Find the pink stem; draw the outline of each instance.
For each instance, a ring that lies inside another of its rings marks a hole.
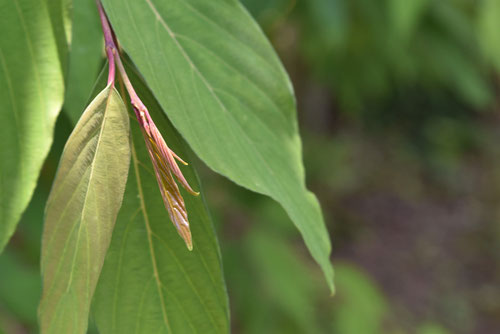
[[[97,5],[99,12],[104,34],[106,48],[106,52],[109,64],[109,70],[108,83],[114,85],[115,73],[115,64],[117,66],[130,97],[132,105],[136,114],[138,120],[143,126],[143,118],[140,113],[143,112],[149,121],[150,117],[147,109],[136,93],[125,70],[119,54],[119,51],[115,42],[114,34],[103,8],[100,0],[96,0]]]
[[[118,53],[115,54],[115,59],[117,66],[122,78],[128,92],[131,100],[131,104],[133,105],[134,109],[142,110],[143,111],[149,115],[147,109],[144,105],[142,101],[141,101],[132,85],[128,76],[124,68],[124,66],[120,58]]]
[[[105,48],[109,66],[108,81],[108,85],[114,86],[115,76],[115,59],[114,55],[117,54],[117,49],[115,45],[111,28],[101,3],[99,0],[96,0],[97,5],[103,30],[105,41]]]

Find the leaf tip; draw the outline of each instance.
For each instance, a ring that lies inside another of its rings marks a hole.
[[[334,286],[332,285],[330,288],[330,297],[334,297],[336,295],[336,291]]]
[[[192,251],[193,249],[193,245],[190,230],[188,229],[189,230],[185,233],[180,233],[182,238],[183,238],[187,247],[189,251]]]
[[[188,224],[187,223],[185,224],[175,224],[178,232],[184,241],[189,251],[192,251],[193,249],[192,238],[190,229]]]

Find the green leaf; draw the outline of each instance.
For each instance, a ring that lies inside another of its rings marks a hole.
[[[194,169],[190,166],[182,166],[182,171],[188,182],[195,189],[200,191],[201,195],[196,197],[181,189],[189,216],[193,240],[193,251],[189,251],[173,225],[165,208],[141,131],[135,119],[131,124],[132,144],[132,164],[123,204],[118,217],[112,240],[94,299],[93,310],[98,328],[101,334],[118,333],[229,333],[229,318],[228,303],[222,271],[220,254],[213,226],[203,198],[203,193]],[[136,89],[170,148],[186,161],[191,161],[186,145],[167,119],[151,94],[129,68],[128,72]]]
[[[65,73],[67,72],[68,52],[68,45],[72,44],[71,38],[72,32],[72,23],[71,16],[73,1],[71,0],[43,0],[46,4],[52,23],[52,28],[54,36],[55,37],[62,71]],[[75,1],[75,3],[84,2],[88,2],[86,1]],[[36,5],[32,5],[32,8],[36,8]]]
[[[500,69],[500,45],[498,36],[498,32],[500,28],[500,2],[495,0],[486,0],[480,2],[478,10],[477,35],[480,45],[487,59],[496,67],[498,72]]]
[[[254,274],[252,281],[261,282],[262,289],[268,299],[266,304],[271,307],[271,312],[267,313],[263,326],[259,332],[263,332],[271,323],[279,324],[280,320],[288,326],[274,332],[291,333],[320,333],[314,311],[315,282],[311,278],[311,273],[307,269],[307,265],[301,262],[294,249],[288,244],[286,240],[275,234],[268,228],[256,225],[249,232],[245,245]],[[258,308],[262,309],[261,300],[254,301]],[[284,322],[282,314],[286,315]]]
[[[40,295],[40,278],[37,266],[28,266],[19,259],[14,252],[7,250],[0,258],[0,290],[0,308],[7,309],[19,317],[25,324],[36,325],[36,305]]]
[[[447,334],[450,332],[440,325],[441,324],[429,322],[424,324],[418,327],[417,334]]]
[[[47,205],[42,244],[41,265],[43,280],[42,298],[39,309],[41,333],[86,333],[90,304],[111,238],[113,228],[122,200],[130,162],[129,121],[125,106],[116,90],[108,86],[94,99],[85,111],[66,143]]]
[[[63,109],[69,117],[73,124],[76,124],[86,103],[90,101],[89,96],[91,95],[96,78],[99,72],[102,61],[103,38],[95,1],[75,1],[73,7],[72,38],[72,43],[69,58],[69,65],[66,96]]]
[[[63,73],[58,55],[58,46],[52,30],[52,24],[45,2],[34,0],[0,1],[0,29],[2,36],[0,40],[0,99],[2,103],[0,114],[0,253],[13,233],[20,217],[33,193],[41,166],[51,146],[55,121],[62,104],[64,90]]]
[[[405,42],[409,39],[417,27],[422,16],[429,5],[429,0],[416,0],[408,2],[404,2],[396,0],[390,0],[388,3],[388,10],[390,21],[392,24],[392,31],[398,38],[402,38]]]
[[[333,292],[333,272],[329,258],[331,246],[318,201],[306,188],[300,141],[296,117],[296,108],[291,83],[278,58],[258,26],[238,1],[173,0],[169,1],[147,0],[103,0],[104,5],[119,40],[138,68],[169,118],[197,154],[208,166],[246,188],[270,196],[283,206],[302,234],[311,254],[322,268]]]
[[[389,306],[382,292],[376,284],[368,275],[361,271],[356,267],[347,263],[336,263],[336,281],[338,293],[338,302],[336,305],[333,324],[333,333],[352,334],[364,333],[369,334],[387,333],[383,325],[389,310]]]

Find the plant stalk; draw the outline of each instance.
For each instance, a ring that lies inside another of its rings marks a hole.
[[[118,52],[117,48],[113,38],[113,34],[105,13],[101,3],[99,0],[96,0],[97,5],[103,30],[105,41],[105,48],[108,61],[109,64],[108,81],[107,83],[113,87],[114,87],[115,75],[115,56]]]
[[[96,0],[99,12],[104,34],[106,49],[106,53],[109,64],[108,84],[114,85],[115,75],[115,66],[118,67],[118,71],[119,71],[129,95],[134,111],[139,122],[143,125],[145,120],[144,117],[149,118],[149,112],[135,91],[125,70],[119,54],[119,50],[115,41],[114,34],[106,14],[100,1]]]

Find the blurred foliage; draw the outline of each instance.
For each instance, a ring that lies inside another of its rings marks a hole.
[[[412,109],[416,117],[454,108],[453,103],[464,104],[473,108],[483,108],[491,104],[494,98],[491,73],[492,69],[500,69],[500,49],[498,41],[498,33],[500,18],[500,6],[497,0],[474,1],[470,0],[413,0],[409,1],[389,0],[374,1],[366,0],[310,0],[306,1],[284,0],[259,1],[243,1],[273,38],[277,29],[289,29],[285,34],[278,34],[277,45],[296,42],[308,72],[317,79],[329,86],[342,112],[376,122],[384,112],[383,120],[387,119],[387,104],[397,102],[399,106],[394,110]],[[431,98],[436,105],[443,102],[446,106],[421,106],[422,100]]]
[[[432,323],[428,323],[423,325],[418,329],[418,334],[446,334],[449,332],[439,325]]]
[[[496,333],[500,327],[500,156],[499,80],[500,64],[500,0],[244,0],[244,4],[257,19],[275,46],[292,78],[296,89],[308,184],[320,199],[333,242],[337,295],[331,297],[319,271],[310,258],[297,232],[279,206],[264,198],[240,188],[198,164],[220,240],[231,307],[233,333],[437,334]],[[60,152],[56,147],[47,161],[33,200],[5,254],[0,259],[0,329],[9,334],[35,332],[33,300],[38,298],[36,283],[43,208]],[[56,145],[61,146],[71,127],[62,117],[58,123]]]
[[[0,258],[0,267],[4,273],[0,278],[0,295],[5,306],[10,310],[24,322],[31,324],[36,324],[36,309],[40,294],[40,284],[38,272],[32,268],[25,266],[21,261],[16,259],[14,255],[8,252]],[[18,297],[23,295],[23,299]]]
[[[384,328],[382,322],[388,311],[387,303],[383,295],[374,284],[365,274],[353,267],[337,264],[337,278],[336,282],[339,288],[339,302],[334,313],[333,324],[336,333],[354,334],[359,333],[373,334],[382,333]]]
[[[375,1],[363,0],[346,1],[340,0],[312,0],[297,3],[296,11],[301,27],[300,46],[313,72],[333,88],[341,106],[348,112],[359,112],[373,101],[398,92],[404,94],[406,90],[418,88],[425,94],[441,90],[475,107],[483,107],[492,102],[493,93],[489,85],[488,68],[498,63],[499,53],[487,45],[498,45],[493,38],[484,41],[478,37],[496,34],[498,23],[488,25],[488,21],[500,20],[500,13],[484,7],[498,7],[498,1],[483,1],[479,6],[477,1],[457,0],[438,1],[424,0],[401,1],[395,0]],[[334,11],[338,19],[332,19],[329,14]],[[481,28],[481,35],[474,32]],[[479,48],[481,42],[486,47]]]

